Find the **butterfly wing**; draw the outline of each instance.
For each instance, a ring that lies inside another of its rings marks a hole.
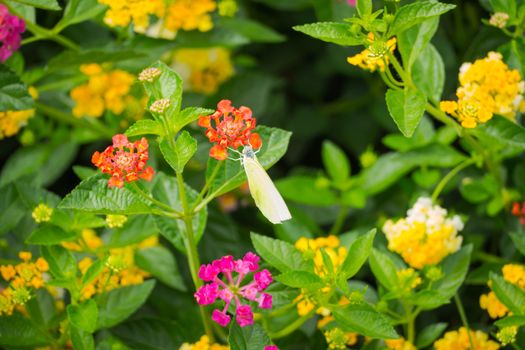
[[[255,157],[253,158],[245,156],[243,162],[248,181],[250,192],[257,206],[265,217],[274,224],[278,224],[284,221],[291,219],[291,215],[285,202],[270,178],[264,169],[260,164]]]

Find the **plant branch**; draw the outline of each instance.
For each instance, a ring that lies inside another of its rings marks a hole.
[[[456,176],[460,171],[475,163],[475,159],[473,158],[469,158],[459,164],[448,173],[438,184],[434,190],[431,197],[433,202],[436,201],[442,191],[450,180]]]
[[[475,348],[467,318],[461,301],[458,295],[459,294],[455,294],[454,299],[461,319],[464,327],[466,328],[469,340],[471,350],[475,350]]]

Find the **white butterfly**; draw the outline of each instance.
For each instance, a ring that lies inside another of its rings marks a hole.
[[[285,202],[270,178],[265,170],[257,160],[256,153],[250,145],[247,145],[243,148],[241,162],[247,176],[250,192],[257,206],[265,217],[273,224],[279,224],[287,220],[291,219],[291,215]]]

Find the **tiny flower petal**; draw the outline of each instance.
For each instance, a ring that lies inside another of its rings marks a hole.
[[[266,293],[262,293],[261,297],[259,299],[259,307],[265,309],[271,309],[273,304],[273,299],[272,295]]]
[[[241,305],[243,306],[238,306],[236,310],[236,320],[238,324],[242,327],[248,326],[253,324],[253,313],[251,307],[248,305]]]
[[[194,295],[195,298],[199,304],[200,305],[208,305],[214,303],[217,298],[219,295],[219,288],[218,284],[214,283],[210,283],[203,286],[199,288],[199,289]]]
[[[215,309],[212,313],[212,320],[214,321],[223,327],[226,327],[229,323],[231,319],[231,318],[229,315],[224,312],[224,313],[217,309]]]
[[[263,270],[254,274],[254,279],[256,282],[259,288],[259,290],[263,290],[265,289],[272,283],[273,279],[271,273],[266,269]]]

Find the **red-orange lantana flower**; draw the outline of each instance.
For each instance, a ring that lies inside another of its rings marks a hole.
[[[117,187],[122,188],[125,182],[132,182],[141,178],[150,181],[155,173],[151,167],[146,167],[146,163],[149,157],[148,152],[148,141],[144,138],[131,143],[124,134],[118,134],[112,137],[113,145],[109,146],[101,153],[97,151],[92,155],[92,163],[105,173],[112,175],[108,182],[108,187]]]
[[[250,108],[242,106],[238,109],[232,106],[230,100],[221,100],[217,106],[217,111],[211,115],[207,116],[202,116],[199,118],[198,125],[207,129],[205,134],[212,143],[217,142],[210,150],[210,156],[218,160],[223,160],[227,158],[228,154],[227,147],[232,147],[236,149],[241,146],[251,145],[252,148],[257,149],[261,147],[262,141],[259,134],[252,132],[256,125],[256,119],[252,116],[252,112]]]
[[[519,217],[521,224],[524,224],[525,226],[525,202],[519,203],[521,202],[514,202],[513,205],[512,210],[512,214],[518,217]]]

